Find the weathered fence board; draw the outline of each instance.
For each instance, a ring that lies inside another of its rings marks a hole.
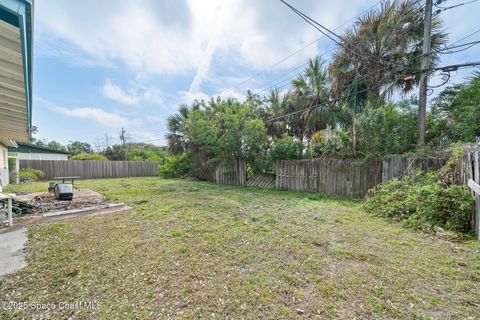
[[[83,178],[107,178],[157,176],[158,168],[159,163],[155,162],[120,161],[86,160],[67,160],[63,161],[47,160],[20,160],[20,168],[30,168],[42,170],[45,174],[43,179],[52,179],[58,176],[80,176]]]
[[[194,165],[192,169],[192,172],[193,176],[200,180],[208,181],[212,182],[216,182],[216,170],[214,166],[208,163],[204,163],[202,164]]]
[[[243,160],[237,160],[230,163],[226,163],[220,164],[216,167],[215,172],[215,182],[220,184],[237,185],[241,186],[245,185],[246,181],[246,175],[247,171],[246,166],[246,162]]]
[[[400,156],[386,157],[383,159],[382,172],[382,182],[385,182],[394,178],[400,178],[407,174],[412,172],[418,170],[425,172],[432,170],[437,170],[443,166],[448,159],[449,154],[445,154],[434,158],[418,157],[410,157]]]
[[[472,191],[472,194],[475,198],[475,202],[472,219],[474,227],[474,230],[477,236],[477,239],[480,240],[480,185],[480,150],[475,150],[471,151],[467,151],[467,155],[469,163],[469,176],[468,185]]]
[[[347,159],[327,159],[321,160],[315,159],[313,160],[282,160],[277,162],[276,177],[276,187],[294,191],[317,192],[329,195],[357,198],[363,198],[367,191],[381,182],[382,164],[382,159],[370,159],[363,161]]]
[[[254,186],[264,188],[274,188],[275,186],[275,176],[261,173],[256,173],[249,179],[248,179],[245,185],[250,186]]]

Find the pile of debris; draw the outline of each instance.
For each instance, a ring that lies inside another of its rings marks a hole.
[[[94,191],[86,189],[76,191],[72,201],[57,200],[55,196],[52,192],[22,193],[12,194],[13,204],[13,210],[16,216],[27,214],[40,215],[46,212],[70,210],[71,209],[77,209],[90,207],[101,204],[106,204],[107,202],[106,198],[100,194]]]
[[[103,203],[106,203],[106,199],[102,197],[99,199],[83,199],[78,197],[77,193],[72,201],[61,201],[56,199],[54,194],[50,193],[44,193],[33,197],[29,204],[31,205],[33,213],[42,213],[46,212],[55,211],[84,208]]]
[[[108,202],[105,197],[98,193],[88,189],[76,189],[68,201],[64,200],[58,200],[58,195],[50,191],[33,193],[23,192],[6,194],[12,199],[12,212],[15,218],[14,224],[19,224],[26,225],[30,224],[56,221],[67,218],[71,218],[113,213],[131,210],[132,208],[121,202]],[[0,222],[0,230],[7,226]],[[0,211],[2,208],[0,202]]]

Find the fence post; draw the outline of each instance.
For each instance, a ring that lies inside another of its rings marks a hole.
[[[478,240],[480,240],[480,194],[476,193],[475,196],[475,230],[477,237]],[[476,151],[474,155],[474,181],[478,184],[480,184],[480,172],[479,157],[480,151]]]

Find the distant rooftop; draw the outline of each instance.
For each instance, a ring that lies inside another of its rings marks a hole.
[[[24,153],[34,153],[65,154],[70,154],[66,151],[61,151],[46,147],[34,145],[32,144],[24,144],[18,143],[18,148],[12,147],[8,148],[9,152]]]

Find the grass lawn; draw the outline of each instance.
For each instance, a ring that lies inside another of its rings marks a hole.
[[[367,214],[360,210],[358,202],[337,199],[317,200],[307,194],[249,188],[222,186],[208,183],[154,178],[120,179],[79,181],[79,187],[93,189],[106,195],[111,199],[124,201],[136,209],[132,212],[69,220],[59,223],[29,227],[28,266],[20,271],[0,280],[0,301],[24,301],[42,303],[97,301],[102,304],[97,310],[30,310],[0,311],[0,319],[39,317],[61,319],[71,316],[75,319],[121,319],[220,318],[269,319],[308,318],[331,319],[476,319],[480,318],[480,244],[473,241],[453,242],[435,238]],[[46,182],[13,187],[9,189],[36,191],[46,189]]]

